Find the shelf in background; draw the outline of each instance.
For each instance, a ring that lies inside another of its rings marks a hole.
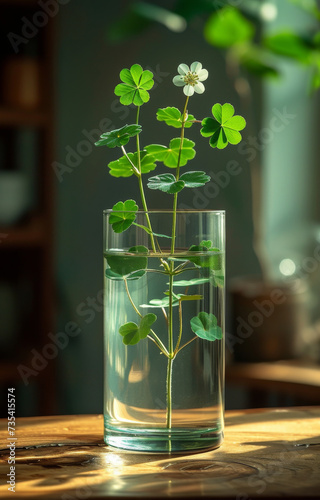
[[[4,127],[13,126],[31,126],[40,127],[46,125],[48,121],[48,116],[45,112],[39,111],[28,111],[9,109],[11,108],[0,107],[0,126]]]
[[[22,315],[17,315],[15,326],[16,336],[4,349],[0,347],[0,391],[5,390],[9,383],[20,382],[21,397],[19,411],[24,414],[51,414],[57,411],[56,361],[52,360],[39,376],[32,379],[33,387],[31,396],[17,370],[19,363],[31,366],[31,349],[41,349],[48,341],[47,334],[55,329],[55,296],[53,258],[54,179],[51,165],[55,157],[54,146],[54,113],[55,51],[56,41],[54,15],[50,15],[44,8],[51,2],[58,5],[61,1],[17,0],[0,0],[0,32],[6,43],[0,52],[1,82],[0,121],[1,156],[7,172],[21,171],[28,174],[28,178],[36,198],[28,211],[12,226],[0,225],[0,257],[1,261],[0,286],[7,285],[14,295],[17,309],[25,311]],[[41,27],[28,46],[20,55],[16,56],[12,40],[6,38],[9,32],[23,36],[25,21]],[[7,412],[6,404],[0,402],[0,416],[5,416]],[[0,316],[7,306],[3,300]],[[5,215],[3,211],[1,221],[6,222]],[[13,315],[8,311],[8,319]]]
[[[17,367],[19,363],[14,363],[9,361],[5,361],[1,360],[0,369],[0,375],[1,381],[2,383],[6,382],[7,383],[14,382],[20,379],[21,378],[17,369]]]
[[[19,226],[9,227],[0,227],[0,252],[2,248],[32,247],[42,246],[45,242],[46,231],[45,230],[45,224],[43,219],[44,218],[38,215],[34,215],[28,222],[24,224]]]
[[[23,380],[18,370],[18,365],[24,365],[24,367],[30,367],[32,362],[33,356],[30,349],[25,345],[24,348],[16,347],[16,352],[13,357],[9,355],[6,359],[0,358],[0,377],[2,384],[4,383],[22,382]],[[42,348],[36,344],[31,347],[38,349]]]

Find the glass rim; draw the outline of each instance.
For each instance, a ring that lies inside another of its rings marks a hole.
[[[177,214],[196,214],[205,213],[219,215],[225,215],[226,211],[224,210],[197,209],[177,209],[175,212]],[[118,212],[124,212],[138,214],[173,214],[174,210],[172,209],[151,209],[147,211],[143,210],[134,211],[126,210],[121,210]],[[112,209],[107,209],[103,210],[103,215],[108,215],[112,213],[114,209],[110,208]]]

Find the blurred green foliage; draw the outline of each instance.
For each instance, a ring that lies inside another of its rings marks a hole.
[[[140,33],[154,23],[160,23],[172,31],[181,32],[196,18],[201,18],[203,22],[203,35],[208,44],[224,51],[227,59],[235,67],[243,68],[249,73],[259,77],[279,77],[279,62],[284,58],[289,59],[312,69],[311,90],[320,89],[320,30],[319,26],[313,32],[299,33],[294,30],[279,30],[270,35],[264,35],[260,27],[263,20],[272,10],[272,4],[259,0],[244,0],[237,6],[233,5],[227,0],[176,0],[174,8],[169,10],[147,2],[133,2],[124,16],[115,23],[109,31],[109,39],[114,42],[122,41]],[[281,0],[291,3],[309,13],[316,21],[320,21],[320,11],[316,0]]]

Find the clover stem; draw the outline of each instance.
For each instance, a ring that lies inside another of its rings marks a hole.
[[[183,327],[182,316],[182,302],[183,301],[179,300],[179,334],[176,346],[174,352],[174,356],[176,355],[179,350],[179,348],[181,340]]]
[[[167,387],[167,408],[166,421],[166,425],[167,429],[171,429],[172,425],[172,371],[173,359],[169,357],[167,365],[167,377],[166,381]]]
[[[185,347],[198,338],[200,337],[196,336],[194,337],[190,340],[187,342],[182,346],[178,349],[177,353],[179,352]]]
[[[172,421],[172,366],[173,360],[176,354],[173,347],[173,291],[174,269],[174,263],[172,260],[170,263],[169,292],[169,303],[168,326],[168,349],[169,355],[167,367],[166,393],[167,403],[167,412],[166,425],[168,429],[171,429]],[[179,179],[181,156],[184,138],[184,133],[188,101],[189,101],[189,96],[187,96],[183,110],[179,152],[176,170],[176,180]],[[174,193],[173,211],[172,230],[171,253],[173,256],[175,249],[176,223],[177,200],[178,193]],[[182,325],[180,325],[181,335],[179,332],[179,343],[181,339],[182,329]]]
[[[165,308],[163,307],[162,306],[162,311],[166,322],[168,326],[168,319]]]
[[[186,119],[187,107],[189,99],[189,96],[187,96],[184,107],[182,117],[182,123],[180,139],[180,145],[179,149],[177,165],[176,170],[176,181],[180,180],[179,179],[180,171],[180,166],[181,156],[184,138],[184,132]],[[175,253],[174,252],[175,243],[176,223],[176,215],[177,205],[178,193],[174,193],[173,210],[173,214],[172,231],[171,254]]]
[[[136,174],[134,175],[139,175],[139,172],[134,164],[129,157],[124,147],[125,146],[121,146],[121,148],[125,156],[131,165],[134,173]]]
[[[139,134],[136,135],[137,154],[138,164],[138,168],[141,175],[141,164],[140,151],[140,147]],[[139,118],[140,110],[140,106],[137,106],[136,124],[139,125]]]
[[[147,338],[148,338],[160,349],[161,353],[165,355],[167,358],[168,356],[168,355],[167,351],[162,348],[161,347],[156,340],[152,336],[148,335],[147,334]],[[152,333],[154,334],[153,330]]]
[[[126,291],[131,304],[137,314],[142,318],[142,315],[137,308],[134,303],[130,293],[129,290],[127,280],[126,278],[123,278],[124,280]]]
[[[152,248],[154,253],[156,253],[156,249],[151,223],[148,212],[148,209],[145,196],[143,184],[142,179],[141,160],[140,151],[140,147],[139,134],[137,134],[136,137],[137,156],[138,164],[138,169],[139,173],[138,177],[140,194],[143,207],[143,208],[145,212],[147,224],[150,231],[150,237]],[[139,120],[140,106],[137,106],[136,124],[138,125],[139,124]]]
[[[153,339],[159,348],[166,357],[169,357],[169,354],[166,348],[160,339],[155,332],[151,329],[150,330],[154,338]],[[150,338],[152,337],[147,336]]]

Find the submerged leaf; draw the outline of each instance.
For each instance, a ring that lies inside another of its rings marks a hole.
[[[209,248],[202,243],[206,243],[202,241],[200,245],[193,245],[189,248],[188,255],[188,260],[193,263],[197,266],[203,268],[209,268],[212,270],[218,270],[222,268],[222,257],[220,252],[218,248],[212,247],[214,248]],[[195,256],[190,255],[191,252],[195,252]]]
[[[187,301],[202,300],[203,298],[203,296],[199,294],[190,295],[186,294],[181,294],[179,300],[182,301]]]
[[[213,341],[218,339],[222,339],[222,332],[221,328],[217,324],[217,318],[213,314],[209,314],[205,312],[200,312],[197,316],[192,318],[190,321],[191,328],[194,333],[199,337],[206,340]]]
[[[167,296],[162,299],[151,299],[148,304],[143,304],[139,306],[142,308],[164,308],[169,307],[169,296]],[[179,300],[180,296],[178,293],[177,295],[173,296],[172,306],[176,306],[179,304]]]
[[[148,335],[150,331],[152,324],[156,321],[157,317],[154,313],[149,313],[141,318],[139,326],[133,322],[129,322],[125,324],[120,327],[119,332],[123,337],[123,343],[126,345],[135,345],[141,340],[145,339]]]
[[[106,272],[106,277],[113,279],[117,279],[117,275],[120,278],[136,279],[144,275],[147,267],[148,261],[148,256],[149,250],[145,246],[140,245],[129,248],[128,252],[123,252],[119,255],[120,254],[107,254],[106,257],[107,262],[110,267],[110,271],[114,274],[107,273],[108,268]],[[135,256],[131,254],[138,254]]]
[[[225,280],[224,275],[222,270],[214,270],[211,275],[210,280],[214,286],[221,288],[223,288],[225,283]]]
[[[188,287],[194,285],[199,285],[207,283],[210,281],[209,278],[193,278],[195,279],[185,280],[174,281],[172,286],[179,286]]]

